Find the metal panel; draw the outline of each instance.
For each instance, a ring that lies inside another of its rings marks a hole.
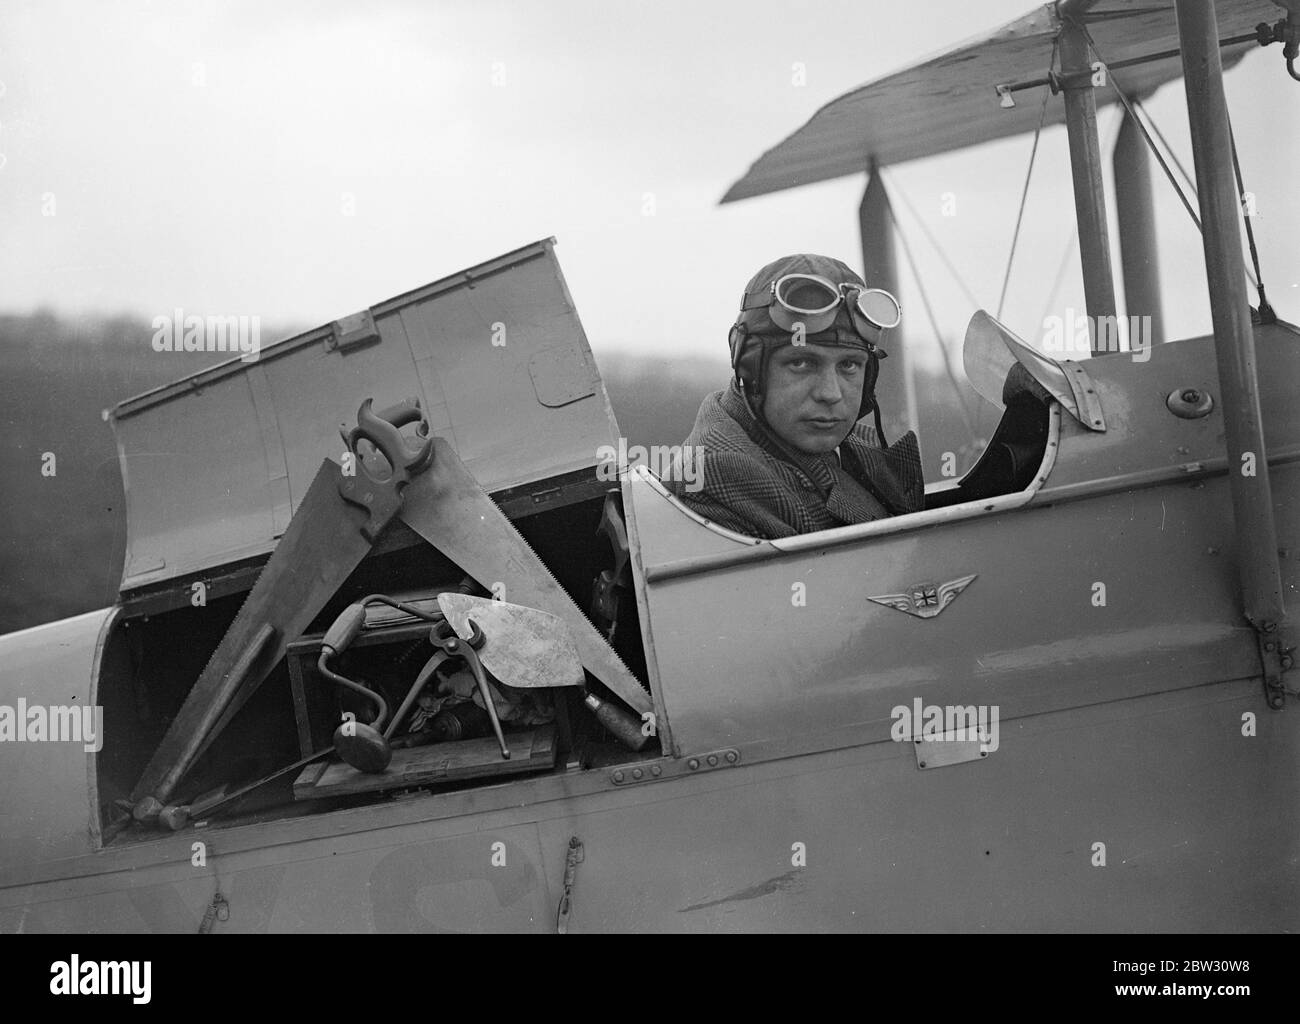
[[[3,825],[0,829],[0,867],[11,869],[24,864],[45,863],[90,852],[93,848],[92,823],[96,822],[94,752],[85,751],[83,742],[35,742],[7,737],[0,745],[0,806],[3,810]],[[0,693],[4,693],[4,711],[16,714],[21,699],[29,711],[36,707],[94,708],[98,659],[115,609],[104,609],[0,637]]]
[[[1300,736],[1283,715],[1262,715],[1256,738],[1240,738],[1241,714],[1258,706],[1256,686],[1231,683],[1028,718],[982,763],[921,772],[904,744],[883,743],[762,762],[599,791],[582,788],[598,771],[523,780],[477,793],[427,795],[298,820],[181,834],[81,858],[69,875],[0,889],[0,932],[194,931],[214,890],[213,867],[231,911],[217,932],[553,930],[567,843],[576,834],[586,849],[573,892],[571,932],[866,931],[1295,931],[1300,925],[1300,822],[1280,810],[1296,806]],[[190,867],[191,843],[200,836],[209,842],[209,871]],[[1107,867],[1093,866],[1097,842],[1106,844]]]
[[[721,200],[728,202],[852,174],[863,174],[873,157],[882,167],[1035,130],[1046,86],[1015,93],[1016,107],[1000,108],[995,86],[1043,77],[1047,71],[1058,24],[1053,4],[1046,4],[1003,27],[861,87],[821,107],[804,126],[764,154]],[[1154,9],[1149,0],[1114,0],[1103,5],[1107,11],[1146,9],[1149,13],[1089,23],[1089,30],[1101,53],[1112,62],[1177,48],[1178,38],[1172,6]],[[1257,22],[1276,20],[1280,9],[1267,0],[1221,0],[1217,5],[1221,37],[1252,31]],[[1144,95],[1181,75],[1181,61],[1176,57],[1123,69],[1119,79],[1131,94]],[[1048,100],[1045,124],[1054,125],[1064,120],[1064,106],[1059,96]],[[1256,44],[1250,43],[1224,48],[1223,63],[1228,68]],[[1096,91],[1098,105],[1115,102],[1110,86]]]
[[[1252,634],[1238,622],[1234,578],[1225,559],[1211,554],[1231,538],[1231,512],[1223,480],[1202,492],[1165,488],[1038,509],[1033,506],[928,530],[904,532],[648,585],[648,603],[657,642],[656,650],[666,713],[682,753],[791,737],[820,737],[830,746],[846,736],[888,738],[893,710],[919,697],[933,705],[999,705],[1002,722],[1058,708],[1253,675],[1258,669]],[[980,578],[937,617],[923,620],[871,602],[877,595],[906,592],[926,580],[940,583],[971,574]],[[1171,569],[1169,577],[1133,577],[1132,567],[1154,558]],[[1108,586],[1106,607],[1090,604],[1096,580]],[[755,630],[784,637],[782,644],[755,644]],[[792,601],[793,587],[801,584],[802,605]]]
[[[1043,501],[1074,494],[1081,488],[1136,486],[1152,476],[1182,477],[1190,481],[1206,468],[1226,466],[1223,419],[1211,336],[1153,346],[1145,363],[1124,352],[1087,360],[1086,366],[1106,413],[1107,433],[1093,433],[1087,444],[1073,444],[1068,435],[1081,428],[1067,420],[1067,439],[1057,466],[1044,489]],[[1300,392],[1300,330],[1285,324],[1255,326],[1254,335],[1259,367],[1260,401],[1270,462],[1300,455],[1300,408],[1293,397]],[[1175,390],[1193,389],[1213,397],[1215,406],[1207,416],[1190,420],[1171,415],[1165,398]]]
[[[126,488],[127,544],[122,583],[123,589],[172,577],[218,563],[248,557],[267,549],[276,535],[276,497],[268,478],[265,438],[247,372],[225,378],[125,420],[114,420]]]
[[[292,516],[293,508],[289,486],[288,466],[269,382],[261,365],[249,368],[247,375],[266,460],[267,483],[272,503],[273,529],[277,537],[283,534]]]
[[[308,487],[323,457],[340,455],[339,424],[352,420],[363,398],[372,397],[381,408],[414,394],[421,399],[434,433],[447,438],[482,486],[492,493],[595,468],[598,448],[617,439],[617,428],[604,389],[549,240],[545,240],[372,307],[368,312],[377,342],[339,347],[333,327],[323,327],[265,348],[256,362],[232,361],[120,404],[111,412],[127,488],[128,545],[122,585],[126,590],[212,569],[269,552]],[[532,367],[543,359],[551,385],[539,396]]]

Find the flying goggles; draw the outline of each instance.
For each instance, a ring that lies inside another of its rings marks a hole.
[[[901,320],[901,308],[896,298],[885,289],[865,288],[855,282],[845,282],[838,285],[819,275],[795,273],[782,276],[761,292],[747,293],[742,300],[742,310],[766,309],[771,320],[783,330],[792,331],[801,323],[806,334],[815,334],[827,330],[833,325],[842,303],[849,309],[855,328],[864,339],[869,337],[868,328],[882,330],[897,326]]]

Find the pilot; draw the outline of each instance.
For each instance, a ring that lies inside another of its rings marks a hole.
[[[886,446],[875,394],[882,333],[900,322],[899,303],[886,291],[871,288],[842,261],[819,255],[796,254],[768,263],[748,282],[729,340],[734,375],[727,388],[706,397],[682,452],[696,463],[690,473],[669,473],[665,485],[689,507],[721,527],[769,540],[922,510],[924,487],[917,436],[912,431]],[[874,412],[874,426],[863,421]]]

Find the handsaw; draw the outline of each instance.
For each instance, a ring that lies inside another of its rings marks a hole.
[[[367,554],[400,507],[404,490],[414,477],[425,470],[433,451],[418,401],[412,398],[380,413],[373,412],[368,398],[358,412],[358,426],[345,437],[355,457],[356,474],[346,474],[333,460],[324,460],[287,528],[235,618],[205,666],[132,791],[133,815],[137,821],[155,820],[181,779],[251,696],[286,652],[287,644],[301,635]],[[376,478],[358,448],[361,441],[368,441],[388,462],[392,470],[386,479]],[[397,429],[418,419],[423,442],[413,452]]]
[[[567,626],[583,666],[641,716],[653,712],[653,703],[648,693],[569,596],[497,505],[493,502],[445,440],[435,436],[432,466],[407,488],[399,518],[485,588],[492,591],[494,584],[502,584],[511,603],[537,608],[555,614]]]

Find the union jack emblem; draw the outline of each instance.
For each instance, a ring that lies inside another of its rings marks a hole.
[[[867,600],[920,618],[927,619],[936,617],[962,593],[978,575],[973,574],[943,583],[923,582],[911,585],[902,593],[871,596]]]

